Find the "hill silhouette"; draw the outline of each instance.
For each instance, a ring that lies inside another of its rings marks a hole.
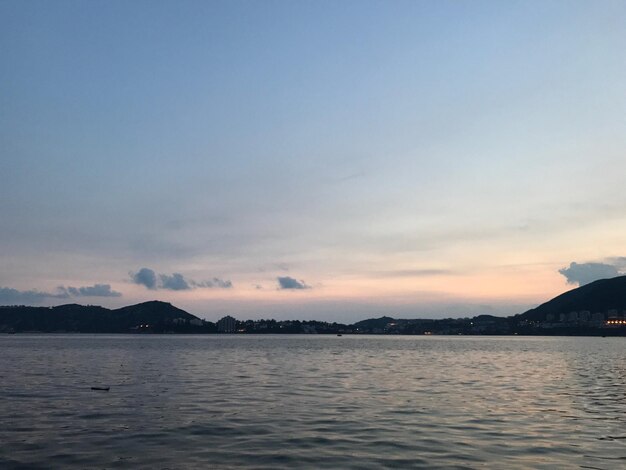
[[[387,316],[382,317],[363,320],[355,323],[353,326],[360,329],[369,330],[373,330],[378,329],[383,330],[390,323],[395,321],[395,319]]]
[[[151,301],[112,310],[97,306],[84,306],[76,304],[69,304],[53,307],[6,306],[0,308],[0,331],[21,332],[29,331],[38,332],[70,332],[95,333],[160,332],[211,332],[215,327],[213,323],[203,321],[197,317],[168,303],[159,301]]]
[[[531,321],[546,321],[548,314],[557,316],[563,313],[586,311],[606,313],[612,310],[622,311],[626,310],[626,275],[613,278],[598,280],[591,283],[566,292],[516,317]]]

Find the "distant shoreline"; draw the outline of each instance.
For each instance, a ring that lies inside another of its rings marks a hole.
[[[100,306],[71,304],[52,307],[0,306],[0,333],[63,334],[85,333],[90,334],[262,334],[388,335],[485,336],[626,336],[626,275],[615,278],[600,280],[564,293],[541,305],[524,313],[507,317],[480,315],[469,318],[421,319],[398,319],[387,316],[363,320],[350,324],[313,320],[277,320],[269,319],[241,321],[227,315],[215,323],[204,320],[166,302],[151,301],[112,310]]]
[[[332,337],[338,335],[331,333],[316,333],[312,334],[306,333],[143,333],[123,332],[117,333],[95,332],[40,332],[25,331],[13,333],[0,333],[0,337],[13,336],[106,336],[145,336],[149,337],[160,336],[192,336],[215,337],[240,337],[253,336],[258,337],[281,336],[289,336],[308,337],[325,336]],[[534,337],[538,338],[545,337],[557,337],[618,338],[626,337],[626,332],[619,332],[615,331],[608,334],[534,334],[530,333],[526,334],[435,334],[428,335],[420,334],[367,333],[346,333],[340,336],[345,337],[428,337],[437,338],[444,337],[448,338],[469,337],[497,338],[498,337],[514,337],[523,338]]]

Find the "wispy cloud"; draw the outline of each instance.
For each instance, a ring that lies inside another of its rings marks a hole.
[[[303,280],[298,280],[288,276],[283,277],[277,277],[278,284],[280,290],[295,290],[310,289],[311,287],[306,284]]]
[[[288,264],[283,262],[279,262],[277,263],[273,263],[261,266],[258,269],[259,272],[275,271],[282,271],[287,272],[291,269],[290,268]]]
[[[121,297],[122,293],[113,290],[109,284],[94,284],[93,286],[75,287],[64,287],[62,286],[57,289],[61,292],[66,293],[70,296],[75,297]]]
[[[28,290],[22,291],[12,288],[0,287],[0,304],[37,304],[49,299],[64,299],[69,298],[69,294],[66,292],[52,293],[35,290]]]
[[[59,286],[56,292],[47,292],[34,289],[28,290],[20,290],[12,288],[0,287],[0,304],[39,304],[50,299],[68,299],[78,297],[121,297],[122,293],[112,290],[110,284],[95,284],[92,286],[74,287],[70,286]]]
[[[359,179],[364,177],[366,176],[365,172],[357,172],[359,173],[354,173],[345,175],[337,178],[336,181],[339,182],[343,182],[355,179]]]
[[[205,281],[198,282],[194,281],[190,281],[192,286],[196,287],[205,288],[222,288],[226,289],[234,287],[230,280],[225,280],[218,278],[213,278],[213,279]]]
[[[373,273],[374,276],[384,278],[407,277],[420,277],[439,276],[452,275],[457,274],[455,271],[442,269],[414,269],[412,270],[401,270],[379,271]]]
[[[178,291],[195,289],[196,288],[220,288],[224,289],[233,288],[232,281],[215,277],[210,280],[198,281],[187,278],[180,273],[174,273],[170,274],[158,273],[151,269],[143,267],[138,271],[129,273],[132,281],[136,284],[145,286],[147,288],[153,290],[161,289]]]

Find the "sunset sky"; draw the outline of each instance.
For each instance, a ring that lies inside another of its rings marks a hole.
[[[351,321],[382,315],[431,318],[518,313],[590,280],[618,275],[626,271],[626,19],[624,1],[161,1],[1,1],[0,9],[0,304],[56,305],[70,302],[116,307],[154,299],[163,300],[212,321],[227,313],[241,319],[262,317]]]

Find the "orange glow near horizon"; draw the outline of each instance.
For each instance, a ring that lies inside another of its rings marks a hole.
[[[551,271],[538,269],[521,271],[514,268],[503,268],[484,272],[460,275],[409,276],[384,278],[348,277],[337,277],[305,289],[278,289],[275,284],[266,283],[261,289],[249,283],[236,283],[234,289],[195,289],[190,291],[166,292],[173,299],[201,301],[218,300],[224,302],[249,302],[293,304],[327,300],[344,301],[383,301],[392,304],[459,302],[502,303],[506,302],[523,303],[541,303],[573,287],[566,284],[561,276]],[[150,291],[135,288],[136,294],[146,294]],[[164,291],[156,291],[162,296]]]

